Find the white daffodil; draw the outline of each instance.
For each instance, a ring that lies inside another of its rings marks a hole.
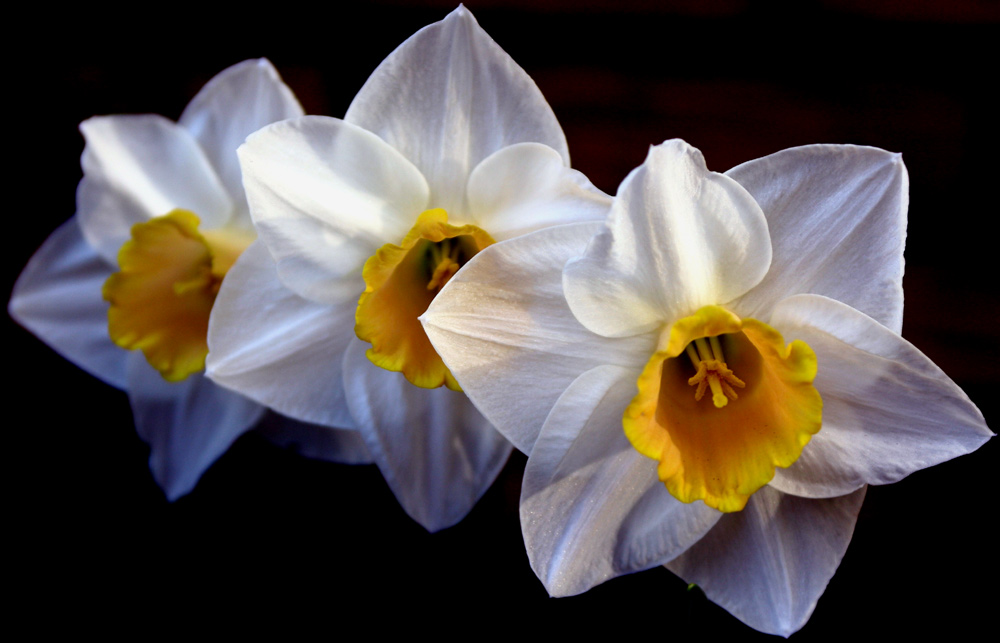
[[[208,373],[213,379],[294,418],[330,426],[356,427],[406,513],[431,531],[447,527],[464,517],[500,471],[512,449],[466,398],[427,340],[418,319],[438,292],[469,258],[491,243],[553,224],[605,218],[611,200],[570,167],[566,142],[554,114],[531,79],[479,26],[462,6],[444,20],[424,28],[399,46],[375,71],[353,101],[344,119],[305,117],[269,126],[251,137],[239,151],[251,213],[261,238],[236,262],[220,292],[209,333]]]
[[[80,124],[86,143],[81,160],[84,176],[77,190],[77,214],[52,234],[32,258],[15,285],[8,309],[12,317],[69,360],[100,379],[128,392],[138,433],[151,446],[150,465],[154,478],[171,500],[189,492],[206,469],[241,434],[261,419],[264,408],[207,380],[203,374],[209,316],[221,281],[237,256],[255,237],[242,185],[236,149],[250,133],[267,124],[304,113],[294,96],[266,59],[238,63],[213,78],[188,105],[177,124],[157,115],[94,117]],[[345,460],[365,459],[363,447],[352,432],[345,434]],[[279,421],[270,431],[294,440],[310,429]],[[327,445],[305,446],[306,454],[321,455]]]
[[[554,228],[490,247],[453,278],[422,318],[426,331],[449,368],[484,415],[529,456],[521,496],[522,527],[532,567],[552,595],[576,594],[614,576],[663,564],[753,628],[787,636],[804,625],[846,550],[867,485],[892,483],[914,471],[974,450],[992,436],[976,406],[929,359],[900,337],[907,178],[901,157],[873,148],[825,145],[796,148],[744,164],[723,175],[707,171],[701,153],[679,140],[652,148],[644,164],[623,181],[605,226],[584,223]]]

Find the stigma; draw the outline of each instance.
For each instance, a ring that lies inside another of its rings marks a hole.
[[[695,375],[688,379],[688,385],[697,387],[695,393],[695,400],[700,401],[704,396],[707,389],[711,388],[713,405],[717,408],[724,408],[730,399],[735,400],[739,397],[733,387],[745,388],[746,384],[733,373],[726,364],[720,341],[716,335],[708,338],[700,338],[688,344],[686,348],[686,353],[697,371]]]

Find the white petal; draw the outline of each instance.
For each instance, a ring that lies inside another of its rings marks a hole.
[[[488,157],[475,167],[469,179],[468,194],[470,221],[486,230],[497,240],[508,239],[551,225],[589,221],[603,221],[609,212],[611,198],[593,186],[583,174],[566,166],[561,156],[553,149],[538,143],[521,143],[504,148]]]
[[[284,283],[302,296],[318,302],[336,303],[347,297],[358,297],[365,288],[360,275],[365,261],[384,243],[400,243],[428,203],[428,187],[419,170],[374,134],[334,118],[308,116],[271,125],[251,136],[239,150],[247,196],[255,226],[278,264],[278,273]]]
[[[128,359],[128,392],[138,435],[150,445],[150,467],[154,478],[171,501],[190,492],[207,468],[262,416],[264,408],[233,392],[218,386],[197,372],[180,382],[169,383],[147,363],[141,352],[133,352]]]
[[[349,429],[355,425],[347,409],[341,372],[344,351],[354,336],[354,317],[356,304],[350,302],[337,306],[318,304],[298,296],[280,282],[273,260],[259,239],[245,251],[226,275],[212,311],[208,333],[209,353],[206,364],[208,376],[219,384],[237,391],[281,413],[305,422]]]
[[[657,476],[657,462],[638,453],[625,437],[622,425],[622,413],[636,393],[635,376],[630,370],[605,365],[586,372],[570,385],[554,406],[531,453],[525,470],[520,509],[523,533],[531,566],[552,596],[579,594],[610,578],[660,565],[676,557],[698,540],[719,520],[721,514],[701,503],[685,505],[672,497]]]
[[[805,448],[800,458],[789,469],[778,469],[772,485],[789,493],[814,497],[841,495],[866,484],[894,483],[913,472],[976,450],[992,436],[981,413],[962,390],[914,346],[876,321],[842,303],[815,295],[799,295],[779,303],[770,322],[789,340],[802,339],[817,353],[819,367],[815,385],[823,399],[823,427]]]
[[[841,301],[861,311],[897,332],[901,331],[903,301],[902,276],[909,180],[901,156],[876,148],[845,145],[814,145],[790,149],[742,164],[726,173],[748,190],[762,207],[770,228],[773,256],[770,270],[762,282],[742,298],[738,306],[741,315],[766,319],[779,300],[798,293],[817,293]]]
[[[344,381],[349,407],[370,452],[390,487],[407,514],[430,531],[436,531],[453,525],[465,517],[496,477],[508,458],[512,447],[475,408],[465,395],[443,387],[430,390],[413,386],[399,373],[387,371],[372,364],[364,354],[368,345],[356,339],[348,348],[344,361]]]
[[[788,636],[804,625],[840,563],[850,541],[865,492],[865,487],[846,496],[819,500],[796,497],[765,487],[753,495],[743,511],[725,515],[709,533],[684,554],[665,566],[689,583],[696,583],[710,599],[753,628],[767,633]]]
[[[672,140],[651,148],[645,162],[625,179],[620,187],[605,229],[595,237],[583,256],[567,264],[564,274],[565,295],[576,317],[591,331],[609,337],[622,337],[648,331],[694,313],[701,306],[724,304],[746,292],[763,278],[770,263],[771,253],[766,220],[758,205],[740,185],[728,177],[708,171],[701,153],[681,140]]]
[[[431,186],[432,207],[442,207],[454,216],[467,211],[463,203],[466,181],[472,169],[490,154],[514,143],[535,141],[556,149],[568,167],[569,159],[565,138],[553,112],[532,79],[485,33],[468,10],[460,6],[442,21],[423,28],[407,40],[379,65],[353,101],[344,119],[377,134],[417,165]]]
[[[131,225],[182,207],[199,215],[202,228],[218,228],[230,218],[234,207],[222,183],[198,143],[187,130],[162,117],[153,115],[93,117],[79,126],[87,142],[81,160],[84,176],[77,190],[78,217],[85,237],[109,263],[116,264],[119,247],[130,238]]]
[[[238,214],[247,216],[246,220],[236,223],[251,227],[236,150],[250,134],[271,123],[303,115],[303,111],[293,93],[282,81],[276,70],[267,59],[246,60],[228,68],[209,81],[186,107],[179,121],[180,125],[188,130],[200,144],[226,188]]]
[[[422,319],[424,328],[439,354],[475,404],[506,437],[525,453],[530,453],[546,416],[564,390],[583,372],[606,363],[634,369],[636,378],[655,349],[656,335],[613,340],[591,333],[578,322],[566,304],[562,288],[562,269],[568,259],[580,253],[600,224],[588,223],[554,227],[490,246],[464,266],[432,302]]]
[[[102,286],[113,270],[85,240],[75,217],[57,229],[34,254],[15,284],[8,309],[11,316],[61,355],[89,373],[118,388],[124,389],[126,385],[125,365],[128,352],[118,347],[110,340],[107,315],[108,307],[102,296]]]
[[[374,463],[358,431],[301,422],[273,412],[268,412],[256,425],[254,430],[273,443],[292,450],[302,456],[342,464],[369,464]]]

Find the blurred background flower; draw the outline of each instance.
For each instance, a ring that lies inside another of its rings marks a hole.
[[[490,623],[493,630],[586,633],[605,622],[628,630],[627,636],[757,636],[662,568],[617,579],[580,596],[551,601],[529,567],[521,540],[516,504],[525,458],[516,453],[494,486],[461,525],[432,536],[407,518],[374,467],[349,467],[302,459],[252,433],[243,437],[206,473],[195,492],[169,505],[146,469],[146,447],[136,435],[125,396],[72,366],[7,318],[4,333],[14,383],[7,390],[9,443],[14,573],[8,577],[28,606],[39,602],[76,628],[128,615],[121,626],[200,613],[232,622],[242,615],[300,627],[379,618],[383,631],[455,630],[465,623]],[[481,25],[533,77],[565,128],[573,166],[610,193],[655,143],[678,136],[699,147],[716,172],[794,145],[831,142],[872,145],[903,154],[911,182],[903,334],[957,382],[995,426],[1000,369],[1000,300],[995,282],[995,238],[985,225],[995,216],[995,104],[986,99],[995,65],[1000,8],[971,0],[871,4],[855,0],[829,0],[806,3],[723,0],[669,2],[488,0],[468,3]],[[222,68],[248,58],[268,56],[309,113],[340,116],[377,64],[416,29],[446,16],[455,2],[361,2],[319,21],[305,12],[224,14],[217,21],[134,7],[128,29],[109,21],[109,9],[85,7],[61,15],[58,29],[40,14],[23,21],[33,48],[7,51],[24,114],[8,147],[18,166],[4,275],[7,292],[35,248],[74,211],[82,141],[77,124],[95,114],[158,113],[175,120],[200,87]],[[868,492],[853,539],[840,569],[798,640],[853,635],[969,634],[988,621],[997,593],[977,588],[984,571],[996,570],[997,556],[981,516],[992,510],[997,446],[992,441],[974,453]]]

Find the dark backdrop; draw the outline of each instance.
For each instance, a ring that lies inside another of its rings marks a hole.
[[[155,631],[162,627],[207,625],[215,633],[245,627],[323,628],[329,637],[345,634],[568,635],[604,632],[637,639],[755,634],[661,568],[614,580],[578,598],[550,599],[529,568],[520,535],[516,505],[525,458],[516,452],[502,476],[460,526],[431,536],[404,515],[375,467],[349,467],[302,459],[251,434],[240,439],[187,497],[169,505],[147,472],[148,450],[134,433],[126,397],[70,365],[8,319],[5,324],[8,491],[8,585],[18,597],[11,612],[46,630]],[[574,165],[610,194],[651,145],[678,136],[700,148],[714,171],[794,145],[823,142],[868,144],[903,153],[911,178],[904,333],[963,387],[996,427],[996,390],[1000,383],[995,233],[988,227],[996,216],[996,107],[986,94],[996,83],[998,17],[994,4],[972,0],[870,3],[849,0],[822,2],[494,2],[469,2],[482,27],[535,78],[566,130]],[[406,37],[455,8],[450,2],[375,2],[324,13],[290,3],[263,14],[244,7],[214,14],[207,5],[121,11],[88,6],[57,17],[29,8],[25,19],[8,24],[31,45],[8,49],[8,156],[14,179],[8,183],[6,290],[36,247],[72,212],[83,142],[75,127],[92,114],[155,112],[176,119],[187,102],[211,76],[243,58],[270,57],[309,113],[342,116],[355,92],[379,62]],[[979,451],[868,493],[851,548],[799,639],[854,635],[966,634],[991,621],[996,608],[995,443]]]

